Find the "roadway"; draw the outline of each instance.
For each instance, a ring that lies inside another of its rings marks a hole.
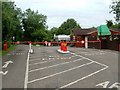
[[[34,53],[32,54],[28,53],[29,47],[30,46],[24,45],[18,45],[15,51],[12,52],[3,57],[3,66],[5,67],[6,61],[13,61],[5,68],[3,68],[3,71],[5,74],[2,79],[3,83],[3,88],[54,88],[58,89],[65,88],[112,88],[117,87],[118,89],[120,85],[118,75],[119,77],[118,67],[118,63],[120,59],[118,58],[120,55],[117,51],[106,50],[92,49],[68,47],[68,50],[71,52],[68,54],[62,54],[56,51],[60,48],[58,47],[46,47],[32,46],[32,49],[34,49]],[[4,72],[9,71],[6,73]]]

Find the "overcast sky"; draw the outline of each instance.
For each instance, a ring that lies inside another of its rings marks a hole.
[[[20,0],[14,0],[16,5],[23,10],[30,8],[33,10],[38,10],[40,14],[41,13],[47,16],[47,24],[49,28],[49,29],[53,27],[58,27],[65,21],[69,18],[73,18],[79,23],[82,28],[89,28],[95,26],[95,27],[100,25],[102,24],[106,24],[106,20],[114,20],[114,18],[113,14],[108,13],[110,12],[109,5],[111,4],[111,0]]]

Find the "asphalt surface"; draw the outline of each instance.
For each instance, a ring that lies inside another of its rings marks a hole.
[[[14,62],[12,63],[10,63],[6,68],[2,68],[3,72],[9,71],[8,72],[7,74],[2,76],[2,87],[5,88],[23,88],[24,86],[24,80],[25,76],[26,64],[27,56],[29,48],[28,45],[18,45],[16,48],[16,50],[9,53],[5,56],[3,56],[2,65],[3,67],[5,64],[5,62],[10,61]]]
[[[116,87],[119,88],[120,84],[118,76],[120,76],[118,70],[118,63],[120,59],[118,58],[120,55],[117,51],[106,50],[90,49],[80,48],[68,47],[68,50],[71,52],[67,54],[62,54],[56,51],[60,48],[58,47],[43,47],[31,46],[34,51],[33,55],[29,53],[28,54],[29,46],[25,45],[18,45],[16,51],[12,52],[3,58],[3,67],[5,63],[5,62],[11,60],[14,62],[10,63],[7,68],[3,69],[4,72],[7,71],[9,72],[5,75],[3,75],[3,88],[54,88],[58,89],[63,88],[112,88]]]

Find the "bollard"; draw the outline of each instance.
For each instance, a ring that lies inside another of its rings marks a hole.
[[[45,43],[46,47],[48,43],[46,40]]]
[[[65,41],[63,44],[63,51],[66,52],[67,50],[67,43]]]
[[[48,46],[51,46],[51,43],[49,41]]]
[[[31,47],[32,42],[30,40],[29,45],[29,51],[32,55],[34,53],[33,49]]]
[[[60,44],[60,49],[58,49],[58,52],[66,54],[66,53],[70,53],[69,52],[67,49],[67,42],[65,42],[61,41]]]
[[[61,42],[60,45],[60,50],[63,51],[63,42]]]
[[[29,48],[31,51],[31,42],[29,42]]]
[[[4,51],[7,51],[8,49],[8,47],[7,43],[4,43]]]

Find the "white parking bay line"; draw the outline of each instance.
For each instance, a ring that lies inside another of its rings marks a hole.
[[[70,53],[76,56],[78,56],[85,59],[90,60],[88,61],[93,61],[98,64],[102,66],[108,67],[108,66],[104,64],[93,60],[83,56],[75,54],[76,53]]]
[[[58,64],[57,64],[50,66],[45,67],[32,70],[28,71],[30,72],[39,71],[40,70],[47,69],[53,67],[55,67],[61,65],[67,64],[72,62],[76,62],[84,59],[85,58],[81,58],[79,59],[78,59],[71,61]]]
[[[37,58],[39,59],[34,59],[28,61],[39,61],[43,59],[41,58]]]
[[[39,64],[47,63],[47,62],[53,62],[53,61],[57,61],[57,60],[55,60],[55,58],[51,58],[49,59],[50,61],[43,61],[43,62],[33,63],[33,64],[29,64],[29,66],[32,66],[32,65],[38,65]],[[68,59],[71,59],[72,57],[76,57],[76,56],[71,56],[71,57],[69,57]],[[63,58],[59,58],[59,59],[63,59]],[[67,59],[67,58],[66,58]],[[51,60],[50,59],[51,59]],[[33,61],[34,61],[34,60]]]
[[[26,68],[25,79],[24,84],[24,88],[27,88],[28,81],[28,77],[29,65],[29,60],[30,52],[28,52],[27,61]],[[29,51],[30,51],[30,50],[29,49]]]
[[[56,61],[57,60],[53,60],[49,61],[45,61],[36,63],[30,64],[29,65],[29,66],[42,64],[44,63]]]
[[[108,68],[108,66],[105,67],[95,72],[81,78],[77,80],[72,82],[58,88],[65,88],[78,82],[92,76]]]
[[[94,61],[88,63],[84,64],[83,64],[79,66],[68,69],[61,72],[60,72],[46,76],[38,79],[33,80],[28,82],[28,84],[31,83],[42,80],[55,76],[66,72],[74,70],[81,67],[89,65],[95,62],[92,62]]]

